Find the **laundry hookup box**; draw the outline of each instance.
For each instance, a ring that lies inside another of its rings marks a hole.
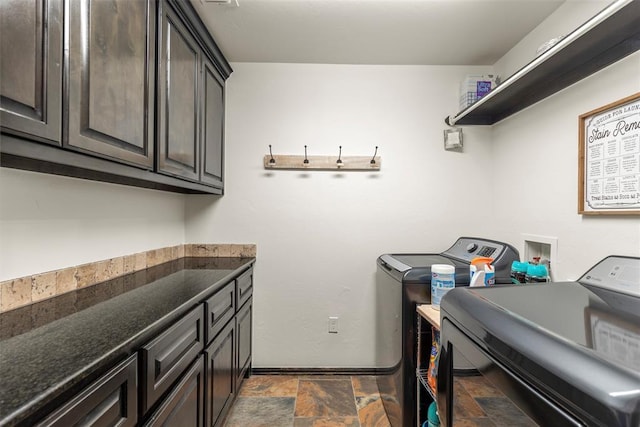
[[[484,75],[467,75],[460,85],[460,98],[459,107],[461,111],[476,102],[496,87],[498,79],[497,75],[489,74]]]

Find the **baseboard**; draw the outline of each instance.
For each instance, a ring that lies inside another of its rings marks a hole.
[[[263,368],[257,368],[253,367],[251,370],[251,375],[285,375],[332,376],[345,376],[350,375],[367,376],[383,374],[384,370],[373,368]]]

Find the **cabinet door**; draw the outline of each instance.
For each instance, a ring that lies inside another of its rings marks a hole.
[[[200,356],[197,360],[186,373],[171,393],[165,400],[159,409],[150,418],[143,426],[147,427],[204,427],[204,384],[205,378],[204,371],[204,356]]]
[[[158,168],[161,172],[199,181],[199,163],[198,134],[199,74],[200,50],[195,40],[167,2],[162,2],[159,66],[159,106],[158,123],[159,129]]]
[[[240,309],[236,317],[237,341],[237,360],[236,364],[237,368],[236,381],[236,391],[240,389],[241,384],[244,377],[251,369],[252,343],[252,298]]]
[[[210,346],[206,349],[207,371],[207,388],[206,392],[207,408],[207,426],[211,427],[221,425],[232,403],[235,396],[235,368],[234,364],[236,343],[235,322],[231,321],[214,340]]]
[[[150,169],[153,167],[154,130],[155,16],[155,2],[151,0],[76,0],[69,3],[69,30],[66,34],[69,52],[68,65],[65,76],[68,93],[68,113],[65,118],[65,145],[71,148]]]
[[[197,356],[203,348],[203,305],[199,305],[163,333],[141,349],[142,360],[141,403],[141,414],[151,409],[162,395],[167,392]]]
[[[59,145],[61,140],[62,42],[63,27],[62,20],[62,0],[1,0],[0,6],[0,123],[3,131],[35,138],[43,142]]]
[[[212,64],[207,59],[203,59],[202,74],[203,81],[202,102],[202,141],[201,145],[202,149],[202,165],[201,180],[202,182],[219,188],[223,188],[224,124],[224,81]]]
[[[137,419],[137,359],[134,355],[117,366],[91,385],[70,401],[44,420],[38,426],[66,427],[71,426],[84,426],[107,427],[115,426],[122,427],[135,426]]]

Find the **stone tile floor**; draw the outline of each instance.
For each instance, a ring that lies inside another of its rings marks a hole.
[[[244,381],[237,398],[226,420],[225,427],[390,427],[378,390],[375,376],[296,376],[274,375],[254,375]]]

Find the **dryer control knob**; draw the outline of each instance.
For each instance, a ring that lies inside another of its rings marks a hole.
[[[473,243],[469,243],[466,248],[469,253],[473,252],[474,251],[478,248],[477,244]]]

